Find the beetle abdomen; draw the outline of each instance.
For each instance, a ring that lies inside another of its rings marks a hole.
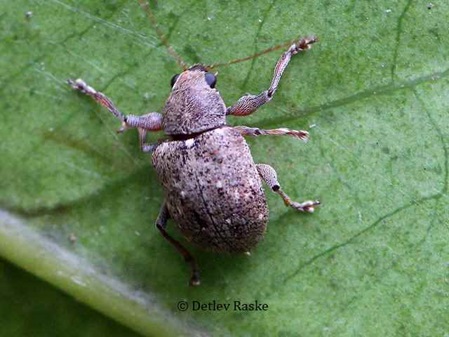
[[[248,251],[256,245],[263,237],[268,219],[268,209],[260,178],[245,140],[240,133],[229,127],[222,127],[201,134],[191,139],[180,141],[171,141],[160,144],[153,153],[153,163],[165,190],[168,210],[170,215],[174,220],[185,237],[202,248],[226,252],[243,252]]]

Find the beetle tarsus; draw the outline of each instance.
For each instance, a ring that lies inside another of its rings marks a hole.
[[[276,193],[280,195],[283,200],[285,205],[293,208],[298,211],[309,213],[314,213],[314,207],[319,206],[320,202],[318,200],[312,201],[306,201],[301,203],[294,201],[282,190],[277,178],[277,174],[273,167],[269,165],[265,164],[256,164],[256,167],[261,177],[270,188]]]
[[[291,202],[290,206],[296,210],[308,213],[313,213],[315,209],[315,207],[320,205],[320,202],[317,200],[313,201],[306,201],[301,203],[295,202]]]
[[[262,135],[274,135],[276,136],[281,135],[285,135],[293,137],[297,139],[303,140],[304,142],[308,142],[309,132],[304,130],[294,130],[286,128],[270,129],[262,129],[244,126],[237,126],[233,127],[238,131],[244,136],[254,136],[254,137]]]

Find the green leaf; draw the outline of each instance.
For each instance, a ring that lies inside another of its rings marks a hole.
[[[68,296],[55,289],[51,285],[36,278],[0,259],[0,299],[2,304],[0,308],[0,323],[2,327],[2,337],[31,336],[35,337],[84,336],[101,336],[134,337],[138,335],[110,320],[110,319],[75,301]]]
[[[278,196],[267,191],[271,219],[265,240],[249,256],[221,256],[191,248],[202,270],[202,287],[188,288],[188,267],[153,227],[163,195],[148,155],[140,153],[136,131],[116,135],[119,124],[106,110],[71,90],[64,80],[79,77],[109,96],[123,112],[137,114],[161,110],[169,92],[169,79],[181,70],[162,44],[138,2],[115,0],[100,2],[59,0],[18,1],[1,5],[0,108],[1,114],[0,255],[142,335],[276,335],[280,336],[391,335],[443,336],[448,333],[449,282],[448,145],[449,4],[441,1],[433,5],[422,1],[330,2],[294,1],[272,2],[231,2],[159,1],[151,9],[171,45],[189,64],[222,62],[246,56],[301,35],[317,34],[321,40],[308,52],[293,58],[272,102],[247,118],[229,118],[229,124],[274,128],[310,129],[311,141],[305,145],[293,139],[269,137],[248,140],[256,162],[273,164],[285,191],[295,200],[320,199],[323,205],[314,215],[304,215],[285,208]],[[218,89],[229,106],[246,92],[257,93],[267,88],[280,50],[237,65],[219,68]],[[194,310],[194,302],[231,304],[228,311]],[[256,301],[268,305],[267,311],[238,311],[233,302],[252,303]],[[177,309],[179,300],[191,305],[185,313]],[[173,222],[169,232],[181,240]]]

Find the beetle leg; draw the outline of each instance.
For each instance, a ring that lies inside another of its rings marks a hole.
[[[306,130],[294,130],[286,128],[270,129],[268,130],[243,126],[235,126],[233,128],[240,132],[242,136],[248,136],[271,135],[286,135],[291,136],[304,141],[307,142],[309,134]]]
[[[310,200],[300,203],[291,200],[289,196],[282,190],[280,185],[277,179],[277,174],[275,170],[270,166],[266,164],[255,164],[259,174],[268,186],[275,192],[280,195],[284,202],[286,206],[291,207],[299,211],[311,213],[315,212],[314,211],[314,207],[320,205],[319,200],[311,201]]]
[[[180,242],[176,240],[167,233],[166,229],[167,221],[170,217],[165,201],[161,208],[160,212],[156,221],[156,228],[160,231],[162,235],[169,243],[175,247],[178,252],[182,255],[186,263],[190,265],[191,269],[191,277],[189,283],[192,286],[196,286],[200,285],[200,280],[199,269],[197,264],[194,258],[191,254]]]
[[[138,128],[139,139],[141,151],[147,153],[151,153],[154,151],[158,144],[157,143],[151,144],[152,143],[147,143],[146,140],[147,131],[146,129]],[[122,132],[121,128],[118,132]]]
[[[143,152],[151,152],[155,147],[155,145],[145,143],[145,139],[147,131],[158,131],[162,129],[162,115],[155,112],[148,113],[140,116],[132,115],[124,115],[106,95],[96,90],[81,79],[73,80],[70,79],[66,81],[72,88],[85,94],[93,98],[98,103],[109,110],[110,112],[122,122],[122,125],[118,132],[122,132],[129,128],[135,127],[138,128],[139,132],[140,145]]]
[[[280,80],[284,71],[289,63],[292,56],[300,52],[311,48],[311,44],[317,41],[316,37],[301,38],[297,43],[292,44],[288,50],[282,55],[275,66],[273,78],[269,88],[258,95],[254,95],[248,94],[242,97],[232,106],[227,109],[227,115],[245,116],[254,112],[262,105],[270,101],[277,89]]]

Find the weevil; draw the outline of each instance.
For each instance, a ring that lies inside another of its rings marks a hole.
[[[293,202],[281,187],[275,170],[268,164],[255,164],[244,136],[275,135],[287,135],[306,141],[308,137],[308,131],[282,128],[268,130],[245,126],[229,126],[226,122],[226,115],[241,116],[250,115],[273,98],[282,75],[293,55],[308,49],[317,41],[316,36],[298,39],[282,54],[275,67],[273,77],[269,88],[257,95],[246,94],[228,108],[216,88],[217,76],[210,71],[212,67],[199,64],[193,65],[171,79],[171,92],[161,113],[151,112],[144,115],[123,115],[109,98],[80,79],[68,81],[72,88],[90,96],[107,109],[123,123],[120,131],[130,128],[137,128],[142,151],[152,154],[152,163],[165,192],[165,198],[156,221],[156,226],[164,238],[181,254],[191,270],[190,285],[195,286],[200,284],[200,273],[196,260],[180,241],[173,238],[167,231],[167,221],[172,218],[185,239],[203,249],[229,253],[248,253],[264,237],[268,220],[268,210],[266,198],[262,186],[262,180],[281,197],[286,205],[298,211],[311,213],[321,203],[315,199],[302,202]],[[158,144],[146,143],[147,132],[163,131],[167,138]]]

